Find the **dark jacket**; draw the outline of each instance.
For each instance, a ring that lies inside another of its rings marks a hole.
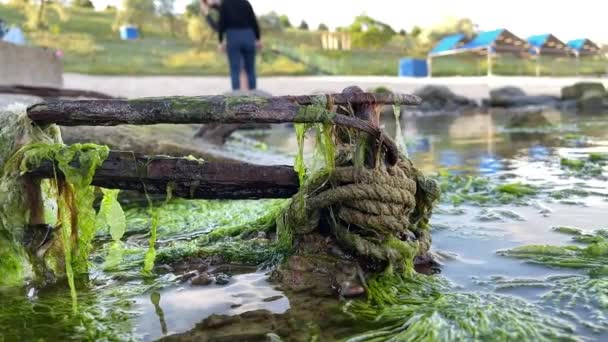
[[[218,29],[219,41],[222,42],[226,31],[230,29],[245,29],[249,28],[254,31],[256,39],[260,40],[260,32],[258,23],[251,4],[246,0],[224,0],[220,6],[219,25]]]

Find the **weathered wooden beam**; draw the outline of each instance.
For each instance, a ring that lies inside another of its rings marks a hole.
[[[65,126],[93,125],[108,126],[127,124],[141,125],[165,123],[183,124],[238,123],[252,123],[319,122],[331,121],[334,123],[360,129],[367,126],[355,119],[339,115],[315,115],[310,111],[307,116],[301,110],[303,106],[330,103],[336,105],[345,105],[367,103],[387,104],[398,103],[405,105],[419,105],[420,99],[413,95],[358,93],[302,96],[286,96],[266,98],[255,97],[208,96],[186,97],[170,97],[148,98],[128,100],[120,99],[65,101],[58,100],[37,104],[28,108],[28,117],[37,124],[49,124],[54,123]]]
[[[102,93],[94,91],[48,87],[17,85],[0,85],[0,93],[5,94],[29,95],[49,99],[63,97],[81,97],[97,99],[113,99],[115,97]]]
[[[378,125],[350,116],[331,112],[324,107],[370,104],[374,105],[396,103],[403,105],[415,105],[420,103],[420,99],[412,95],[363,93],[362,92],[304,96],[286,96],[266,98],[256,97],[206,96],[190,97],[169,97],[128,100],[118,99],[106,100],[52,101],[31,106],[28,110],[28,116],[34,123],[43,125],[54,123],[65,126],[94,125],[109,126],[127,124],[142,125],[164,123],[184,124],[195,123],[216,124],[267,123],[309,123],[326,122],[367,132],[381,141],[387,152],[387,159],[391,164],[397,160],[397,148],[393,141],[382,133]]]
[[[111,151],[108,157],[95,173],[92,184],[101,187],[115,189],[145,191],[149,193],[164,194],[170,186],[173,196],[188,198],[213,199],[248,199],[271,198],[288,198],[295,194],[299,188],[297,175],[291,166],[265,166],[242,163],[203,162],[189,158],[179,158],[163,156],[147,156],[133,152]],[[42,178],[54,178],[54,165],[50,162],[45,162],[36,169],[29,173],[32,176]]]

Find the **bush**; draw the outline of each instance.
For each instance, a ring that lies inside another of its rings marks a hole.
[[[54,49],[61,50],[66,53],[70,53],[83,56],[93,55],[103,50],[103,48],[95,43],[95,41],[91,35],[82,33],[73,33],[55,34],[48,32],[39,31],[30,33],[29,37],[36,45]]]
[[[189,17],[187,27],[187,31],[189,39],[192,41],[199,44],[204,42],[211,38],[214,32],[206,25],[202,21],[199,17]]]
[[[73,0],[72,2],[72,6],[77,7],[84,8],[88,8],[93,9],[94,7],[94,6],[91,0]]]
[[[165,58],[163,65],[170,68],[217,68],[221,67],[221,60],[223,60],[217,53],[210,51],[201,51],[194,49],[182,52],[173,54]]]
[[[260,66],[259,73],[267,75],[302,75],[307,73],[308,69],[304,64],[292,61],[292,60],[284,56],[280,56],[275,59],[271,61],[267,62],[263,62]]]

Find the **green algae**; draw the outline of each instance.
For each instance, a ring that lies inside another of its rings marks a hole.
[[[574,176],[583,178],[588,177],[603,177],[604,169],[605,164],[607,159],[605,154],[597,153],[590,153],[587,158],[579,159],[560,158],[560,164],[563,170]]]
[[[455,205],[468,204],[473,204],[482,206],[496,204],[518,204],[527,205],[526,199],[534,196],[538,194],[538,190],[531,185],[519,182],[514,183],[498,184],[493,183],[486,177],[467,175],[456,175],[445,172],[439,172],[434,178],[440,185],[442,195],[441,200]]]
[[[97,215],[97,231],[101,231],[105,230],[109,231],[113,241],[110,248],[104,264],[104,269],[110,270],[116,267],[122,259],[123,255],[123,243],[120,241],[126,230],[126,220],[124,212],[118,200],[119,190],[102,189],[103,194],[103,198],[101,202],[99,211]]]
[[[559,226],[557,227],[553,227],[552,230],[559,233],[571,235],[579,236],[583,234],[581,229],[575,227]]]
[[[127,299],[125,291],[112,291],[111,287],[101,288],[87,288],[79,287],[79,311],[73,312],[70,295],[64,291],[65,284],[57,284],[62,285],[44,289],[37,293],[35,298],[29,298],[19,289],[0,289],[0,304],[3,308],[0,312],[0,340],[5,341],[134,341],[138,340],[133,333],[132,319],[134,315],[132,301]]]
[[[575,159],[561,158],[560,161],[560,165],[564,167],[571,168],[577,170],[579,170],[583,168],[585,164],[584,160]]]
[[[389,272],[372,277],[367,282],[368,300],[357,300],[348,302],[343,308],[345,313],[353,317],[356,321],[369,323],[372,327],[365,333],[354,336],[346,340],[350,342],[361,341],[443,341],[466,340],[513,340],[517,339],[541,341],[566,340],[577,340],[573,333],[573,328],[564,321],[543,314],[539,307],[516,298],[489,293],[474,293],[460,292],[451,287],[444,279],[436,276],[428,276],[412,273],[397,274]]]
[[[337,114],[328,109],[328,103],[326,95],[319,95],[312,98],[312,105],[301,106],[298,110],[295,116],[294,122],[299,123],[324,123],[329,124],[333,123],[334,119]]]
[[[604,153],[600,153],[594,152],[596,153],[590,153],[588,157],[588,160],[591,162],[596,162],[594,163],[608,161],[608,154]]]
[[[0,279],[0,285],[8,285],[13,286],[23,284],[24,280],[36,277],[33,267],[34,261],[30,259],[23,244],[26,227],[29,222],[28,200],[25,189],[25,180],[20,177],[20,170],[13,160],[12,165],[7,165],[13,156],[22,145],[32,142],[39,142],[56,143],[62,141],[57,127],[53,125],[43,128],[32,126],[25,113],[25,107],[16,105],[7,107],[5,111],[0,111],[0,271],[3,275]],[[49,181],[42,181],[41,185],[44,189],[49,190]]]
[[[501,193],[511,194],[517,197],[523,197],[527,195],[533,195],[537,193],[536,189],[529,185],[520,182],[512,183],[500,185],[496,187],[496,190]]]
[[[306,171],[304,161],[304,142],[305,136],[307,129],[307,124],[299,123],[294,124],[296,135],[298,147],[298,152],[297,150],[296,158],[294,164],[294,171],[298,174],[300,187],[304,184],[304,182],[306,175]]]
[[[392,105],[393,112],[395,120],[395,142],[398,147],[401,154],[408,158],[408,154],[407,147],[403,133],[401,129],[401,122],[400,118],[401,112],[401,107],[399,103]]]
[[[148,208],[133,207],[125,210],[129,235],[150,232],[150,214],[157,218],[157,230],[156,243],[159,247],[154,264],[173,263],[191,257],[202,257],[216,255],[231,259],[264,261],[263,255],[275,257],[274,249],[284,251],[279,247],[279,243],[268,245],[260,243],[247,247],[251,252],[249,257],[243,248],[242,257],[237,256],[240,247],[250,243],[250,237],[262,232],[269,235],[274,232],[276,218],[284,208],[288,201],[282,199],[270,200],[242,200],[234,201],[212,200],[188,200],[176,198],[153,205],[153,212]],[[126,255],[121,264],[116,270],[127,270],[140,267],[144,261],[146,252],[143,248],[131,247],[125,250]],[[279,230],[278,241],[283,236]]]
[[[522,259],[530,262],[553,267],[557,267],[581,269],[585,269],[591,272],[603,268],[608,262],[608,239],[604,230],[597,231],[593,234],[578,234],[571,228],[564,230],[569,234],[574,235],[574,241],[587,244],[584,246],[570,245],[564,246],[542,245],[526,245],[507,250],[499,251],[499,255]],[[564,232],[563,226],[556,231]]]

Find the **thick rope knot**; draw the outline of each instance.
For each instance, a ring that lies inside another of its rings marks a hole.
[[[345,248],[359,255],[393,263],[411,262],[416,255],[425,254],[430,249],[431,239],[427,224],[431,213],[432,205],[439,195],[439,188],[433,180],[427,179],[405,158],[394,166],[376,169],[357,168],[353,166],[337,167],[332,174],[317,175],[315,179],[311,179],[298,195],[294,197],[286,213],[286,222],[295,229],[295,234],[307,234],[317,229],[323,218],[327,221],[335,238]]]

